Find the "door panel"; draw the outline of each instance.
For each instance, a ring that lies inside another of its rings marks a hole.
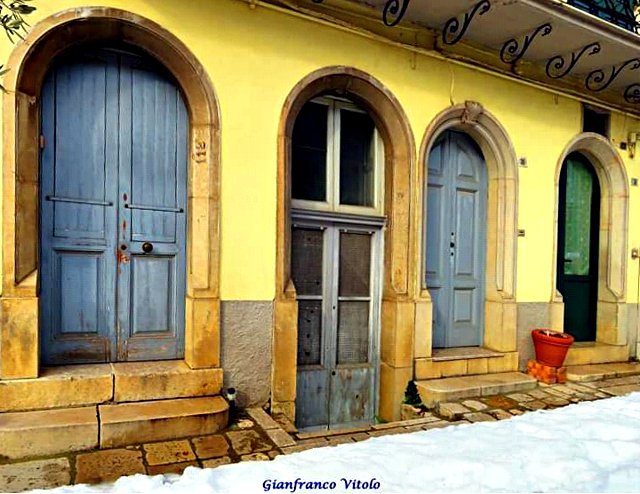
[[[326,277],[324,263],[330,240],[326,230],[316,226],[294,226],[292,233],[292,252],[291,256],[292,276],[298,299],[298,336],[296,398],[296,422],[300,428],[328,424],[329,420],[329,398],[330,394],[329,369],[326,360],[326,336],[325,331],[328,315],[326,287],[324,281]]]
[[[574,154],[568,157],[563,166],[560,178],[559,203],[559,220],[557,264],[557,287],[563,297],[564,305],[564,330],[573,336],[578,341],[595,341],[596,332],[598,268],[600,192],[597,176],[590,163],[582,155]]]
[[[379,285],[373,268],[379,247],[377,233],[357,227],[347,228],[330,223],[315,223],[297,222],[292,231],[292,276],[298,296],[298,360],[296,410],[296,421],[299,427],[336,427],[359,422],[369,422],[373,420],[375,405],[378,311]]]
[[[40,287],[40,314],[42,358],[43,364],[75,362],[108,362],[115,356],[115,345],[111,345],[115,335],[115,237],[108,232],[115,232],[116,216],[116,170],[110,165],[117,162],[117,135],[118,105],[111,104],[118,99],[118,73],[114,55],[103,54],[98,56],[76,58],[62,61],[46,78],[42,92],[41,115],[42,131],[47,143],[41,154],[40,194],[41,244],[39,277]]]
[[[431,294],[433,305],[433,347],[479,346],[482,342],[484,293],[485,239],[487,183],[486,168],[480,151],[470,137],[458,132],[448,131],[443,134],[434,145],[430,153],[427,168],[427,178],[425,260],[425,283]]]
[[[160,71],[133,69],[139,65],[146,67],[142,58],[106,49],[70,55],[59,62],[47,77],[42,92],[41,117],[45,146],[41,155],[41,201],[40,303],[43,364],[54,364],[178,358],[183,354],[185,268],[184,258],[186,190],[187,116],[182,99],[174,84]],[[141,245],[147,241],[154,242],[153,254],[144,252]]]
[[[126,247],[126,257],[118,266],[118,304],[124,309],[118,311],[120,351],[129,360],[149,360],[179,358],[184,352],[185,251],[186,219],[187,110],[176,86],[144,60],[134,57],[122,57],[120,65],[121,75],[121,133],[132,137],[121,145],[119,214],[121,219],[119,233],[121,247]]]

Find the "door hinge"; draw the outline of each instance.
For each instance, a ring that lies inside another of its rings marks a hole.
[[[39,145],[40,149],[44,149],[45,147],[45,139],[44,135],[40,135],[39,138]]]

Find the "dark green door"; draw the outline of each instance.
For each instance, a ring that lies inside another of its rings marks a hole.
[[[560,177],[559,192],[559,220],[557,264],[557,288],[564,298],[564,331],[574,336],[576,341],[595,341],[598,275],[600,189],[598,179],[592,166],[585,157],[579,154],[571,154],[564,162]]]

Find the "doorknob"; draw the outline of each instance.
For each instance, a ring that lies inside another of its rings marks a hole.
[[[142,246],[142,248],[143,252],[148,253],[150,253],[153,249],[153,244],[149,242],[144,242]]]

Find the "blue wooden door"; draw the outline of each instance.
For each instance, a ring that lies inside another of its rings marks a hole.
[[[104,49],[69,56],[59,62],[49,73],[42,90],[42,130],[44,146],[41,157],[41,210],[40,315],[42,356],[44,364],[56,364],[181,358],[184,350],[184,327],[187,141],[188,125],[186,108],[175,83],[154,62],[121,51]]]
[[[484,291],[487,180],[486,167],[480,151],[472,139],[460,132],[448,131],[443,134],[434,145],[429,156],[427,169],[426,234],[426,264],[425,281],[433,302],[433,348],[476,346],[481,345],[483,333]]]

